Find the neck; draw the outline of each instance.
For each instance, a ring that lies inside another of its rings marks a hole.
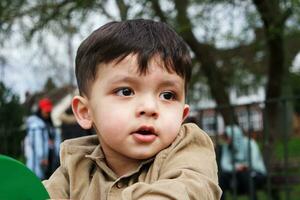
[[[106,159],[107,165],[115,172],[118,177],[120,177],[129,173],[137,169],[141,162],[140,160],[135,160],[128,158],[121,158],[111,157],[107,156]]]
[[[105,156],[106,162],[110,169],[111,169],[115,172],[118,177],[120,177],[133,171],[136,170],[143,160],[134,159],[121,155],[117,152],[116,152],[111,149],[105,148],[106,146],[105,144],[101,144],[102,150]]]

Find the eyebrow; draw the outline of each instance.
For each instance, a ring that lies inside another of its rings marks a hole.
[[[179,89],[181,88],[179,82],[174,80],[163,80],[160,84],[161,87],[165,87],[174,86]]]
[[[112,82],[112,84],[123,83],[121,82],[132,83],[137,83],[139,79],[139,78],[128,76],[116,76]]]

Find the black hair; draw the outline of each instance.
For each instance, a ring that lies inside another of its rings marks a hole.
[[[137,55],[138,69],[139,74],[146,74],[147,72],[148,63],[154,56],[159,55],[164,64],[164,68],[169,72],[173,71],[185,80],[185,87],[187,87],[191,74],[191,59],[188,47],[184,41],[170,26],[165,23],[142,19],[136,19],[134,20],[130,20],[118,22],[111,22],[104,25],[95,31],[87,38],[82,42],[77,51],[76,60],[75,73],[80,94],[88,95],[89,91],[89,84],[95,80],[98,68],[100,63],[108,63],[114,61],[119,62],[131,53]]]
[[[37,116],[47,124],[45,125],[48,125],[53,126],[53,122],[50,113],[49,116],[46,118],[44,117],[42,113],[42,111],[39,107],[38,110],[36,112],[36,116]]]

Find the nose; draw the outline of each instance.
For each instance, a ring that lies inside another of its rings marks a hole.
[[[142,116],[155,118],[155,119],[159,116],[158,107],[158,103],[155,97],[151,97],[147,96],[148,97],[142,98],[140,99],[138,104],[136,113],[138,117],[142,117]]]

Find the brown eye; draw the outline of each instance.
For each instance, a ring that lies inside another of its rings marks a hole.
[[[160,94],[160,98],[166,100],[174,100],[175,98],[175,94],[172,92],[167,92],[169,91],[165,92],[164,92]]]
[[[130,96],[134,95],[134,93],[132,89],[128,88],[121,88],[117,90],[116,93],[118,96]]]

